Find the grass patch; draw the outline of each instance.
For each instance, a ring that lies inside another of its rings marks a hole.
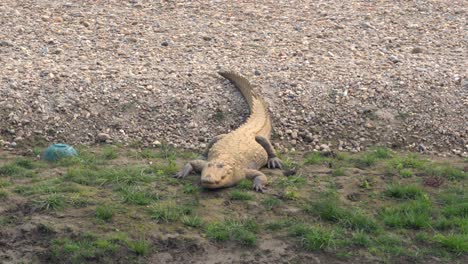
[[[405,251],[403,247],[403,240],[402,238],[390,233],[386,233],[379,236],[375,239],[375,243],[372,244],[368,249],[371,254],[380,255],[381,253],[388,254],[396,256],[400,255],[404,255]]]
[[[117,158],[118,156],[117,149],[114,147],[105,147],[102,151],[101,155],[102,159],[107,160],[112,160]]]
[[[253,186],[252,188],[252,181],[247,179],[244,179],[238,183],[235,187],[236,189],[245,190],[252,190]]]
[[[0,176],[8,176],[20,178],[31,178],[37,175],[37,173],[31,169],[25,168],[15,163],[10,163],[12,164],[7,164],[0,167]]]
[[[424,170],[424,172],[431,176],[443,177],[449,180],[462,180],[467,178],[468,174],[468,173],[463,171],[463,170],[456,168],[448,164],[432,164],[431,166],[427,166]]]
[[[457,217],[464,218],[468,218],[468,202],[464,202],[464,203],[453,204],[445,206],[442,210],[443,215],[448,218]]]
[[[375,232],[379,229],[379,225],[377,223],[372,217],[367,215],[363,213],[359,210],[348,210],[339,206],[337,201],[330,198],[322,199],[309,205],[305,207],[305,211],[309,214],[311,214],[319,217],[323,220],[331,222],[338,223],[343,227],[355,230],[360,230],[368,232]]]
[[[275,185],[282,188],[293,187],[297,187],[302,186],[307,183],[306,179],[303,176],[299,175],[294,175],[292,176],[286,177],[282,177],[275,181]]]
[[[116,240],[110,239],[98,239],[96,235],[90,233],[86,233],[72,239],[70,238],[60,238],[52,240],[50,252],[50,257],[53,262],[62,263],[83,263],[87,262],[91,259],[100,262],[99,260],[103,260],[110,254],[114,254],[121,246]]]
[[[439,217],[432,225],[433,227],[438,230],[445,231],[449,230],[459,232],[463,234],[468,234],[468,222],[466,218],[454,217],[449,218],[443,217]]]
[[[415,185],[406,185],[394,184],[389,186],[388,186],[384,193],[385,196],[400,199],[415,199],[419,197],[424,197],[425,193],[422,188],[419,187]]]
[[[397,157],[391,160],[390,163],[394,168],[401,169],[405,168],[422,169],[425,165],[426,167],[427,162],[419,158],[420,157],[416,154],[412,153],[402,157]]]
[[[183,216],[181,220],[184,225],[192,227],[199,227],[203,225],[203,223],[202,219],[197,216]]]
[[[8,196],[8,192],[4,190],[0,190],[0,200],[6,199]]]
[[[265,228],[268,230],[275,231],[283,229],[291,226],[296,223],[291,219],[287,219],[285,220],[275,220],[268,222],[265,224]]]
[[[419,198],[415,200],[402,204],[402,205],[385,208],[381,211],[380,215],[385,225],[391,227],[413,229],[421,229],[426,228],[430,226],[431,210],[432,205],[430,201],[423,198]]]
[[[151,247],[150,243],[147,240],[141,239],[138,240],[130,241],[127,243],[127,245],[131,251],[132,251],[138,255],[142,255],[143,256],[147,255],[150,251]]]
[[[345,169],[341,167],[335,169],[333,169],[331,173],[332,176],[336,177],[340,176],[344,176],[345,174]]]
[[[296,187],[292,187],[290,186],[285,189],[281,195],[281,198],[285,200],[290,200],[294,201],[299,200],[300,197],[299,192],[298,192]]]
[[[352,233],[351,244],[361,247],[368,247],[370,246],[372,242],[371,239],[367,233],[361,230],[355,231],[357,232]]]
[[[116,211],[114,207],[107,205],[101,205],[96,208],[95,216],[96,218],[105,222],[109,222],[113,217],[114,216]]]
[[[392,158],[392,155],[391,150],[385,147],[378,147],[376,148],[370,149],[370,150],[362,155],[358,158],[353,160],[355,164],[359,167],[370,167],[376,164],[379,160]]]
[[[247,192],[238,190],[232,190],[230,194],[230,198],[231,200],[244,201],[251,200],[253,199],[253,195]]]
[[[271,210],[276,207],[280,205],[282,201],[279,199],[275,197],[268,197],[263,200],[262,203],[268,210]]]
[[[139,205],[148,205],[160,199],[159,195],[155,194],[157,193],[149,192],[144,190],[138,186],[124,186],[118,189],[122,196],[122,201],[123,203]]]
[[[7,187],[12,185],[13,184],[9,181],[1,180],[0,178],[0,188],[2,188]]]
[[[155,221],[160,222],[167,222],[165,223],[177,221],[183,216],[191,214],[193,209],[186,205],[178,205],[173,202],[165,202],[163,203],[159,203],[150,208],[150,215]]]
[[[192,184],[185,184],[182,189],[183,193],[188,194],[193,194],[197,193],[197,192],[199,188],[195,186]]]
[[[40,198],[36,200],[33,201],[34,207],[40,210],[60,210],[67,206],[67,201],[65,197],[60,194],[54,193],[44,198]]]
[[[434,241],[435,241],[441,246],[457,254],[463,254],[468,253],[468,236],[465,234],[450,234],[448,235],[438,234],[434,236]]]
[[[290,227],[290,235],[302,238],[301,239],[301,243],[302,247],[309,251],[314,251],[329,248],[334,248],[336,245],[336,235],[334,231],[320,226],[309,226],[301,224],[297,224]]]
[[[109,168],[95,169],[79,167],[69,169],[62,179],[80,184],[92,186],[109,184],[126,185],[135,185],[152,181],[154,178],[152,175],[150,170],[146,167],[134,166],[135,167],[119,168]]]
[[[257,240],[256,235],[258,231],[258,225],[251,219],[241,221],[229,220],[222,222],[216,222],[210,223],[206,226],[205,231],[207,237],[213,240],[220,241],[226,241],[230,240],[235,241],[242,245],[249,246],[255,245]]]
[[[152,167],[152,169],[156,175],[161,176],[171,176],[178,172],[179,168],[178,168],[176,163],[172,160],[170,160],[165,164],[154,164]]]
[[[330,158],[329,158],[318,152],[311,152],[305,156],[304,164],[307,165],[313,165],[322,164],[325,162],[330,161]]]

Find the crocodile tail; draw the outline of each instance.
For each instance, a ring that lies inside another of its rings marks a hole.
[[[254,98],[258,98],[254,91],[253,90],[251,85],[249,81],[245,78],[236,73],[232,72],[218,72],[220,75],[232,82],[241,93],[247,102],[251,111],[253,108],[253,100]]]

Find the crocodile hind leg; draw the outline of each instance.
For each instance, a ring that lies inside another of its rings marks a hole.
[[[267,185],[267,177],[261,172],[257,170],[250,169],[246,169],[248,170],[245,170],[245,174],[246,178],[251,179],[253,179],[253,189],[256,191],[260,192],[264,192],[266,188],[265,186]]]
[[[212,139],[208,144],[203,155],[206,158],[208,155],[209,151],[213,145],[226,135],[227,134],[221,134],[217,136]]]
[[[182,169],[182,170],[175,174],[174,177],[179,178],[183,178],[185,177],[193,171],[200,173],[203,169],[205,166],[207,162],[204,160],[191,160],[193,161],[189,161]]]
[[[268,158],[267,167],[271,169],[276,168],[282,169],[282,161],[278,158],[274,152],[274,151],[273,147],[268,139],[262,136],[256,136],[255,139],[257,143],[258,143],[264,148],[268,155]]]

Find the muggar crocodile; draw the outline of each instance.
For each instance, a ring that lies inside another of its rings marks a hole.
[[[265,166],[269,168],[282,168],[281,160],[276,156],[273,148],[270,142],[270,137],[272,128],[270,118],[266,104],[253,90],[248,80],[236,73],[230,72],[220,72],[219,74],[233,83],[241,93],[249,105],[250,115],[244,124],[235,130],[227,134],[223,134],[216,137],[208,144],[207,151],[207,160],[195,160],[189,161],[175,177],[180,178],[184,178],[193,171],[201,174],[201,185],[206,188],[212,189],[232,186],[246,178],[253,179],[253,189],[260,192],[263,192],[267,183],[267,178],[259,169]]]

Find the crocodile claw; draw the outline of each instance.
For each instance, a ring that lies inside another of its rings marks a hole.
[[[275,158],[270,158],[268,161],[267,166],[270,170],[271,169],[277,168],[282,169],[282,161],[277,157],[273,157]]]
[[[177,178],[181,179],[186,177],[193,169],[193,167],[189,164],[191,163],[187,163],[183,168],[183,169],[174,175],[175,178]]]
[[[253,188],[255,191],[263,193],[266,189],[266,188],[263,184],[256,182],[253,184]]]

